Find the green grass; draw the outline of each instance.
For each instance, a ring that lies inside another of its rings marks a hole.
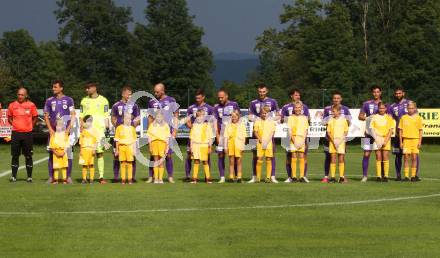
[[[323,156],[322,151],[310,151],[309,162],[310,184],[234,184],[192,185],[183,183],[179,180],[176,184],[149,185],[142,182],[132,185],[109,184],[105,185],[47,185],[47,162],[34,166],[34,184],[28,184],[23,181],[11,184],[7,176],[0,179],[0,256],[5,257],[50,257],[54,256],[71,257],[288,257],[439,257],[440,227],[439,213],[440,203],[439,197],[368,203],[322,206],[262,207],[255,209],[205,209],[210,208],[229,208],[259,206],[272,206],[385,199],[436,194],[440,193],[440,180],[438,169],[440,148],[428,145],[422,154],[421,173],[423,181],[418,183],[405,183],[391,182],[387,184],[370,181],[365,184],[360,183],[362,153],[358,147],[349,147],[346,166],[351,181],[346,185],[321,183]],[[9,169],[10,160],[8,146],[2,145],[0,149],[0,173]],[[277,156],[277,176],[281,179],[285,178],[284,166],[285,154],[279,149]],[[130,211],[143,210],[143,212],[121,213],[68,213],[80,211]],[[250,154],[246,153],[244,164],[244,175],[250,176]],[[184,175],[182,162],[175,157],[177,179]],[[106,155],[106,177],[111,178],[111,156]],[[35,160],[46,156],[43,146],[35,149]],[[138,176],[146,177],[146,169],[139,165]],[[75,165],[73,176],[77,179],[81,176],[79,167]],[[213,154],[213,173],[217,178],[216,158]],[[373,158],[370,165],[370,175],[374,175]],[[25,171],[20,170],[19,177],[24,179]],[[14,215],[8,212],[25,212]]]

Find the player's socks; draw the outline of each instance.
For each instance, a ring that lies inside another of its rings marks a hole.
[[[190,176],[191,170],[192,160],[190,159],[190,155],[191,154],[187,153],[187,159],[185,161],[185,172],[186,178],[189,178]]]
[[[256,163],[256,173],[257,181],[260,181],[261,179],[262,169],[263,161],[261,160],[257,160]]]
[[[258,159],[255,155],[252,160],[252,168],[253,176],[256,176],[257,174],[257,167]]]
[[[28,178],[32,178],[33,166],[33,160],[32,156],[27,156],[29,157],[25,157],[25,161],[26,167],[27,176]]]
[[[266,161],[266,178],[271,178],[272,172],[272,168],[274,157],[272,160],[268,161]]]
[[[164,167],[160,167],[156,169],[158,170],[158,176],[159,180],[163,180],[163,177],[165,169]]]
[[[119,179],[120,169],[120,164],[119,160],[115,159],[113,161],[113,166],[114,178],[115,180]]]
[[[127,162],[127,175],[129,182],[133,180],[133,167],[132,162]]]
[[[217,163],[219,171],[219,173],[220,177],[224,177],[225,175],[225,158],[224,156],[222,157],[218,157]]]
[[[153,174],[154,180],[158,180],[159,178],[159,167],[157,166],[156,165],[153,169],[154,176]]]
[[[154,159],[151,155],[150,157],[150,161],[149,172],[149,178],[152,178],[154,176],[154,172],[153,165],[150,165],[154,163]]]
[[[417,167],[412,167],[411,170],[411,177],[414,178],[416,177],[417,173]]]
[[[87,169],[84,165],[82,168],[82,179],[83,181],[87,180]]]
[[[382,177],[382,161],[376,161],[376,177]]]
[[[62,168],[64,169],[61,169],[63,181],[66,181],[67,179],[67,168]]]
[[[72,169],[73,165],[73,161],[72,159],[68,159],[67,175],[67,178],[70,178],[71,176]]]
[[[401,177],[402,161],[402,157],[404,156],[400,153],[398,153],[397,155],[396,153],[395,159],[395,163],[396,177]]]
[[[271,160],[271,167],[270,165],[271,171],[271,176],[275,176],[276,174],[276,160],[277,159],[273,158]],[[275,156],[275,146],[274,148],[274,158]]]
[[[404,167],[404,174],[405,178],[409,178],[409,176],[410,168],[408,167]]]
[[[383,161],[384,175],[385,178],[388,178],[389,176],[389,170],[390,164],[389,160],[385,160],[387,161]]]
[[[328,177],[329,175],[330,170],[331,156],[329,152],[323,152],[325,153],[324,170],[325,176]]]
[[[335,178],[336,174],[336,165],[335,163],[331,163],[330,166],[330,170],[331,178]]]
[[[344,178],[345,176],[345,163],[341,162],[339,164],[339,174],[340,178]]]
[[[133,180],[135,180],[136,176],[136,158],[134,158],[134,161],[132,163],[132,172]]]
[[[209,164],[204,164],[203,166],[205,174],[205,177],[208,181],[211,177],[210,170],[210,168]]]
[[[126,167],[127,167],[125,162],[121,162],[120,165],[120,173],[121,171],[120,175],[123,182],[127,181],[126,180]]]
[[[369,157],[365,157],[364,155],[362,163],[363,175],[365,177],[369,176],[368,175],[369,159]]]
[[[193,180],[198,178],[199,168],[200,164],[196,163],[194,163],[193,168]]]
[[[416,166],[417,170],[416,172],[417,180],[419,175],[420,162],[419,155],[417,155],[417,157],[416,162],[417,162]]]
[[[54,181],[58,181],[59,177],[59,173],[58,169],[54,169],[53,175]]]
[[[104,176],[104,157],[101,157],[97,158],[97,163],[99,175],[100,178],[103,178]]]
[[[90,168],[90,182],[93,182],[95,174],[95,169],[94,165],[91,165]]]
[[[49,152],[49,156],[48,165],[49,178],[53,178],[53,171],[54,173],[53,164],[53,154],[54,156],[53,152]]]
[[[166,164],[167,174],[168,172],[168,177],[173,177],[174,169],[173,161],[172,157],[168,157],[167,155],[165,162]]]
[[[292,156],[291,152],[286,152],[286,166],[286,170],[288,178],[291,178],[292,176],[292,170],[293,172],[292,164],[293,160],[292,162]],[[289,159],[290,161],[290,165],[289,162],[287,162]]]
[[[305,160],[304,158],[300,158],[299,160],[300,174],[300,178],[304,178],[305,176],[305,166],[306,168]]]
[[[291,158],[291,170],[290,177],[292,178],[296,178],[297,176],[297,158]]]

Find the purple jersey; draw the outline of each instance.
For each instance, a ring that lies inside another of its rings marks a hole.
[[[280,114],[281,116],[281,120],[284,121],[284,118],[287,117],[291,116],[294,114],[295,104],[293,103],[288,103],[282,107]],[[310,119],[310,115],[308,106],[304,104],[303,105],[303,110],[302,108],[301,114],[308,117],[308,119]]]
[[[228,101],[228,102],[223,105],[224,104],[216,104],[214,107],[214,115],[217,120],[217,125],[219,130],[223,129],[222,128],[223,122],[223,118],[229,118],[231,115],[233,111],[237,110],[239,111],[240,109],[238,103],[233,101]]]
[[[199,109],[203,109],[205,111],[205,115],[213,115],[213,107],[210,105],[206,103],[204,103],[201,105],[194,104],[188,107],[187,112],[187,116],[191,118],[191,122],[194,122],[196,117],[196,113]]]
[[[50,124],[53,129],[55,129],[56,125],[56,121],[57,119],[62,117],[64,121],[64,124],[66,128],[70,122],[70,116],[71,112],[75,110],[74,106],[74,102],[73,99],[67,96],[64,96],[60,98],[54,96],[47,99],[44,106],[44,113],[47,113],[49,117]]]
[[[150,116],[154,116],[154,113],[160,109],[163,111],[164,119],[170,126],[170,129],[172,130],[173,126],[171,126],[173,123],[174,113],[179,111],[178,110],[178,105],[173,97],[168,96],[164,96],[163,98],[159,100],[155,99],[151,99],[148,104],[148,109],[149,107],[148,113]]]
[[[407,108],[408,105],[410,101],[406,99],[402,99],[400,102],[396,103],[394,103],[388,106],[388,113],[392,115],[393,118],[396,122],[397,127],[402,116],[408,113]]]
[[[249,113],[258,117],[260,117],[260,113],[262,108],[265,106],[269,106],[271,112],[278,112],[279,109],[277,101],[271,98],[265,98],[264,100],[256,99],[252,101],[251,102],[249,108]]]
[[[369,100],[365,102],[364,102],[360,111],[360,113],[364,113],[368,118],[370,116],[378,113],[378,101],[377,103],[373,100]]]
[[[347,106],[341,105],[341,116],[348,117],[348,120],[351,121],[351,114],[349,108]],[[323,117],[325,119],[332,115],[332,105],[328,106],[327,106],[324,108]]]
[[[132,118],[132,124],[134,124],[134,119],[139,117],[140,116],[140,112],[139,108],[137,104],[130,104],[126,103],[121,100],[121,101],[116,102],[113,106],[111,112],[111,116],[116,118],[116,123],[115,127],[119,126],[119,125],[123,124],[124,116],[126,113],[131,114]]]

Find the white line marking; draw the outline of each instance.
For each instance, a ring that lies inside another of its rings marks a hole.
[[[36,165],[43,162],[48,160],[49,158],[50,157],[47,157],[43,158],[34,162],[33,161],[33,165]],[[12,170],[10,170],[0,173],[0,178],[11,174]],[[20,170],[21,170],[25,168],[25,166],[21,166],[17,169]]]
[[[0,212],[0,216],[23,215],[37,215],[78,214],[121,214],[144,213],[178,212],[186,212],[209,211],[237,210],[256,209],[276,209],[289,208],[312,207],[338,206],[347,205],[367,204],[397,201],[413,200],[440,197],[440,193],[435,194],[418,196],[401,197],[381,199],[365,200],[342,202],[311,203],[301,204],[279,205],[257,206],[228,207],[197,208],[188,208],[166,209],[135,210],[130,210],[122,211],[124,210],[104,211],[64,211],[42,212]]]

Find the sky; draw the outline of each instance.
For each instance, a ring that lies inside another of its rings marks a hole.
[[[266,29],[270,27],[281,28],[279,20],[279,16],[283,9],[283,4],[293,3],[293,0],[187,0],[190,14],[196,16],[195,23],[204,28],[205,34],[203,41],[215,54],[228,52],[232,52],[252,54],[255,44],[255,39]],[[34,37],[37,41],[52,40],[56,39],[58,26],[53,12],[56,8],[56,0],[1,0],[0,17],[0,33],[7,31],[19,29],[27,29]],[[145,23],[144,14],[144,10],[146,6],[146,0],[114,0],[119,5],[132,7],[132,14],[135,22]]]

